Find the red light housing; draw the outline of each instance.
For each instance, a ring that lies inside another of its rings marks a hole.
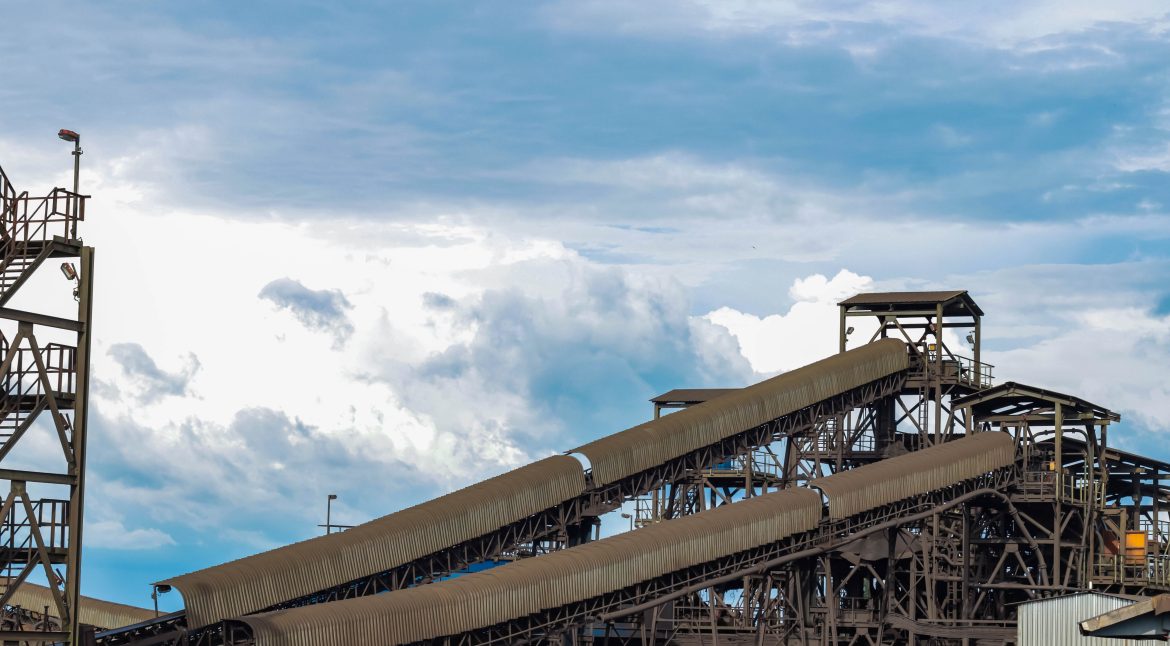
[[[58,134],[59,138],[66,141],[73,142],[77,142],[80,138],[79,134],[73,131],[65,129],[61,129]]]

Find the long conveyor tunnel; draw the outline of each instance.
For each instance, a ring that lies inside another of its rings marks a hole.
[[[589,469],[571,455],[553,456],[458,491],[339,533],[312,539],[159,582],[182,592],[186,609],[145,624],[99,635],[99,642],[108,646],[146,640],[164,644],[166,635],[199,644],[199,633],[218,632],[221,620],[261,612],[355,598],[426,583],[528,543],[552,537],[572,544],[572,532],[630,499],[692,471],[710,467],[726,457],[802,433],[818,422],[890,396],[902,387],[912,369],[912,353],[901,340],[885,339],[839,354],[742,389],[712,401],[618,432],[570,451],[587,458]]]
[[[706,586],[833,548],[948,505],[958,505],[979,496],[997,496],[1016,478],[1016,443],[1009,434],[986,432],[819,479],[811,487],[784,490],[546,555],[425,586],[336,603],[263,613],[237,619],[228,628],[230,643],[260,646],[307,646],[321,644],[397,645],[420,642],[461,644],[520,643],[551,639],[583,625],[652,609],[695,586]]]

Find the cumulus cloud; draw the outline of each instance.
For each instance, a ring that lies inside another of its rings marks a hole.
[[[149,550],[167,546],[175,545],[174,539],[166,532],[153,528],[127,528],[121,521],[113,520],[86,521],[85,536],[86,547],[120,550]]]
[[[795,279],[787,294],[794,302],[786,313],[761,317],[725,306],[705,315],[705,319],[730,331],[737,340],[740,353],[751,362],[752,369],[759,373],[773,373],[797,368],[837,352],[839,317],[837,303],[847,297],[871,289],[873,279],[843,269],[830,279],[820,274]],[[865,331],[855,331],[852,339],[864,342],[868,338]]]
[[[291,312],[295,318],[308,328],[328,332],[335,337],[335,347],[342,345],[353,332],[353,326],[347,318],[346,311],[352,309],[352,305],[340,290],[311,290],[298,281],[288,278],[279,278],[268,283],[259,291],[259,297],[273,303],[279,308]]]
[[[318,499],[337,492],[345,503],[335,510],[345,522],[360,522],[642,421],[651,416],[647,398],[676,386],[743,386],[753,375],[727,330],[693,315],[686,288],[677,280],[619,267],[605,267],[551,240],[502,236],[484,229],[446,225],[388,226],[356,222],[338,229],[172,214],[163,223],[128,209],[119,219],[96,220],[88,236],[104,251],[103,279],[134,282],[155,298],[152,307],[184,313],[165,327],[139,313],[141,302],[117,290],[96,304],[106,332],[95,358],[94,422],[91,483],[97,519],[125,519],[126,527],[157,527],[182,547],[203,542],[229,526],[239,539],[234,555],[305,537],[319,521]],[[120,227],[164,228],[191,241],[181,248],[151,249],[117,234]],[[203,264],[203,272],[160,277],[141,266]],[[272,281],[272,272],[287,276],[297,272],[336,288],[315,289],[291,278]],[[186,354],[199,361],[178,369],[155,360]],[[340,326],[347,330],[344,347],[320,342]],[[219,262],[202,264],[199,251],[215,242]]]
[[[127,381],[123,382],[123,387],[130,385],[138,401],[144,403],[152,403],[165,396],[183,396],[189,394],[188,386],[200,367],[200,362],[194,354],[188,354],[185,366],[179,371],[169,372],[160,368],[140,344],[131,342],[113,343],[106,352],[120,368]]]
[[[1001,377],[1076,395],[1122,414],[1129,428],[1137,427],[1159,432],[1170,431],[1170,384],[1166,382],[1164,367],[1170,360],[1170,316],[1156,314],[1147,306],[1141,307],[1085,307],[1066,314],[1063,329],[1031,345],[987,353],[988,361],[995,364]],[[1133,435],[1113,433],[1110,440],[1149,453],[1152,447],[1132,446]]]

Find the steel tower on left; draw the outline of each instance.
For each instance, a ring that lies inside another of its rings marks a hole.
[[[74,145],[74,188],[56,188],[39,197],[17,189],[0,167],[0,502],[0,644],[59,642],[83,644],[78,612],[85,480],[94,250],[78,236],[78,223],[84,220],[87,197],[79,193],[80,135],[61,129],[58,137]],[[21,586],[32,578],[48,586],[52,605],[33,608],[20,606]]]

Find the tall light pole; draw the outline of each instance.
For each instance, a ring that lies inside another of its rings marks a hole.
[[[327,535],[331,533],[332,528],[331,519],[331,503],[339,497],[335,494],[328,494],[327,499],[327,514],[326,525]]]
[[[73,193],[79,196],[79,181],[80,157],[83,153],[80,144],[81,137],[77,132],[66,129],[60,129],[57,136],[64,141],[75,143],[74,151],[72,153],[74,157],[74,176]],[[72,223],[71,237],[76,240],[76,217]]]

